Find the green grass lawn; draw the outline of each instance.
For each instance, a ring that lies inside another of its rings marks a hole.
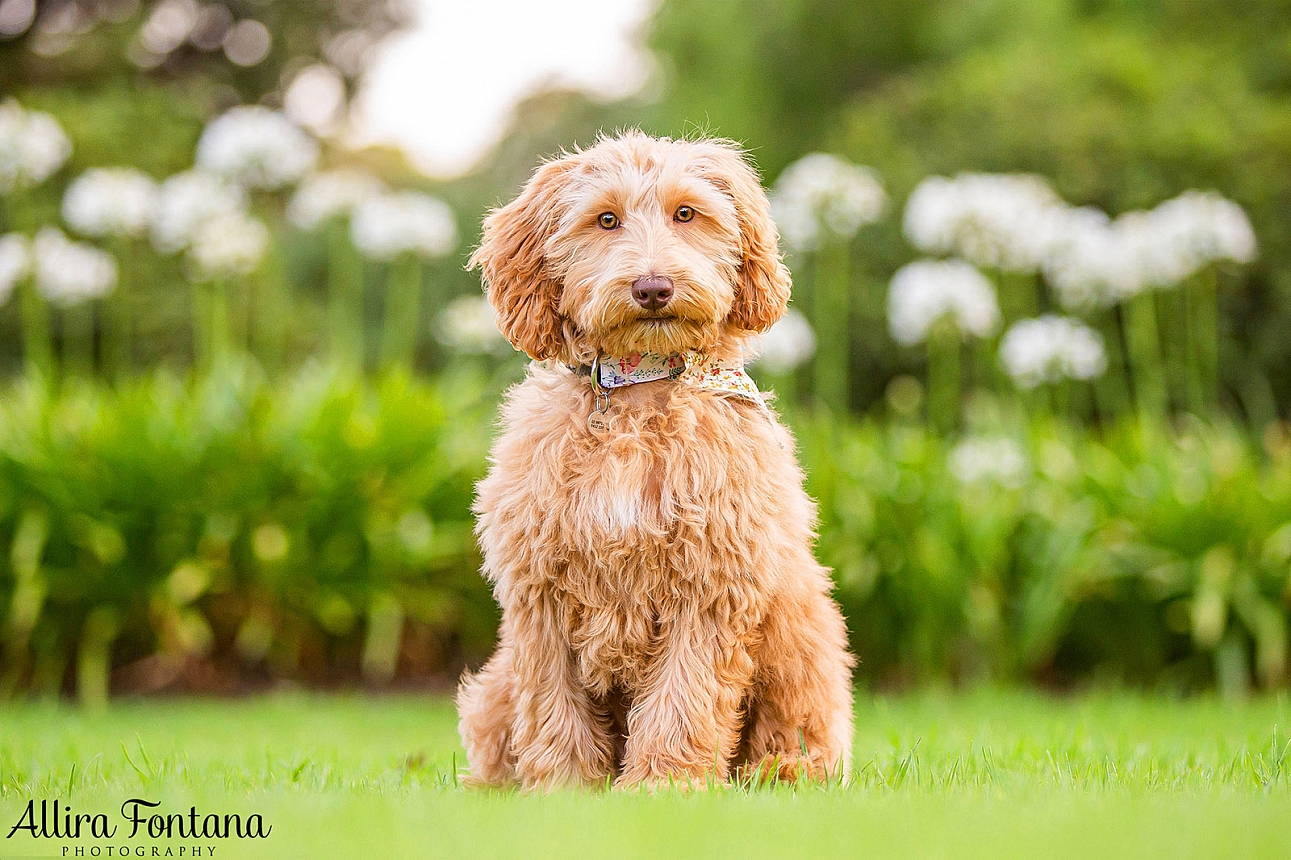
[[[121,702],[96,715],[47,704],[0,706],[0,838],[22,819],[30,800],[56,799],[77,813],[103,813],[119,828],[113,839],[32,839],[25,830],[0,841],[0,859],[27,856],[108,856],[107,849],[148,857],[196,845],[216,858],[642,857],[1091,858],[1291,858],[1291,706],[1285,696],[1235,704],[1209,699],[1176,701],[1113,693],[1051,699],[1034,693],[982,691],[858,699],[855,775],[848,785],[826,788],[784,786],[750,792],[728,788],[702,794],[563,793],[549,797],[461,789],[453,769],[464,767],[451,704],[442,698],[288,695],[237,701],[179,700]],[[130,797],[160,802],[160,813],[259,813],[273,829],[267,840],[130,838],[119,808]]]

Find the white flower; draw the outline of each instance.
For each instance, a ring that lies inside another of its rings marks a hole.
[[[354,209],[351,226],[352,240],[362,253],[374,259],[389,260],[407,251],[427,258],[447,255],[456,245],[457,233],[452,209],[441,200],[418,192],[404,191],[375,197],[361,203]]]
[[[1087,380],[1100,375],[1106,368],[1106,357],[1100,335],[1078,321],[1053,315],[1045,315],[1037,319],[1022,320],[1010,327],[1003,337],[1000,349],[1001,364],[1018,386],[1031,390],[1043,382],[1054,382],[1064,378]]]
[[[995,483],[1005,487],[1015,488],[1021,485],[1027,462],[1021,447],[1012,439],[1001,437],[997,438],[969,438],[958,443],[951,451],[948,462],[950,471],[958,481],[965,484],[984,483]]]
[[[1241,263],[1251,262],[1256,257],[1257,243],[1253,230],[1243,208],[1216,193],[1190,190],[1173,199],[1164,202],[1148,213],[1158,231],[1165,237],[1178,243],[1181,255],[1186,254],[1189,263],[1199,267],[1209,262],[1225,259]]]
[[[1065,217],[1066,227],[1050,246],[1048,257],[1043,263],[1044,273],[1063,307],[1071,309],[1109,306],[1142,290],[1142,279],[1134,268],[1131,254],[1127,253],[1124,238],[1128,235],[1114,231],[1106,214],[1092,207],[1068,210]]]
[[[52,302],[64,305],[74,305],[83,301],[104,296],[112,291],[117,282],[117,264],[114,258],[106,252],[87,244],[71,241],[57,228],[47,227],[40,230],[33,243],[34,270],[38,289],[45,298]]]
[[[207,221],[219,217],[243,213],[247,205],[245,192],[214,175],[194,170],[177,174],[164,181],[159,188],[152,226],[152,243],[162,253],[174,253],[188,246],[196,233]]]
[[[1189,191],[1148,211],[1130,211],[1111,221],[1094,209],[1069,209],[1061,239],[1053,241],[1044,269],[1063,306],[1074,309],[1115,304],[1153,287],[1165,290],[1180,283],[1211,262],[1224,259],[1247,263],[1256,255],[1256,239],[1242,207],[1212,192]]]
[[[71,154],[71,144],[61,127],[53,117],[46,113],[25,110],[13,98],[0,103],[0,193],[7,193],[15,189],[39,184],[62,166]]]
[[[849,240],[862,225],[878,220],[886,206],[887,196],[875,172],[866,167],[852,164],[836,156],[824,153],[810,153],[787,167],[778,179],[770,196],[774,218],[787,246],[804,251],[811,251],[828,242]]]
[[[355,206],[384,192],[384,186],[377,178],[366,172],[357,170],[337,170],[314,174],[304,179],[290,200],[286,215],[293,225],[304,230],[310,230],[333,218],[349,216]]]
[[[926,252],[958,254],[976,265],[1010,271],[1035,271],[1045,258],[1051,241],[1061,232],[1064,204],[1041,178],[1030,175],[1014,175],[965,173],[951,179],[936,176],[925,179],[912,193],[906,205],[903,225],[905,234],[914,246]]]
[[[17,284],[29,272],[30,262],[30,252],[26,238],[19,234],[11,233],[0,237],[0,305],[5,304]]]
[[[436,337],[443,344],[466,353],[481,354],[511,352],[511,347],[497,327],[495,311],[482,296],[465,296],[452,300],[438,316],[436,322]]]
[[[775,374],[786,374],[811,358],[817,346],[814,332],[804,316],[795,309],[790,308],[783,317],[759,338],[759,353],[749,361],[758,363],[769,372]]]
[[[1011,271],[1042,271],[1064,307],[1075,309],[1116,304],[1150,288],[1169,288],[1183,281],[1208,264],[1223,259],[1249,263],[1256,254],[1256,238],[1242,207],[1212,192],[1189,191],[1150,210],[1129,212],[1113,220],[1096,208],[1067,206],[1039,177],[1024,175],[962,174],[953,179],[929,177],[916,188],[905,206],[904,231],[914,245],[928,252],[958,254],[979,265]]]
[[[1203,205],[1209,216],[1208,220],[1211,258],[1217,260],[1224,259],[1239,263],[1251,263],[1258,254],[1258,242],[1248,217],[1240,205],[1213,192],[1189,192],[1203,197]]]
[[[926,339],[930,330],[939,319],[950,315],[962,335],[985,337],[994,334],[1001,320],[994,287],[976,268],[961,260],[935,261],[923,260],[903,266],[893,277],[888,296],[889,328],[895,340],[904,345],[916,344]]]
[[[74,230],[85,235],[98,237],[112,235],[135,237],[143,235],[149,228],[157,198],[157,185],[151,178],[140,172],[129,168],[97,168],[86,171],[70,184],[63,198],[62,211],[64,219]]]
[[[244,276],[252,272],[264,257],[269,241],[269,232],[265,225],[251,216],[241,213],[225,213],[205,221],[195,233],[187,255],[194,268],[194,276],[201,281],[230,276]]]
[[[248,188],[275,189],[299,180],[313,168],[319,155],[318,143],[293,123],[282,113],[258,106],[235,107],[213,121],[205,129],[198,143],[196,160],[199,167],[228,178]]]

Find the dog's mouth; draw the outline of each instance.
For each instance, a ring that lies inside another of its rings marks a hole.
[[[678,312],[655,312],[637,315],[600,338],[603,350],[610,354],[624,354],[636,351],[647,351],[665,354],[703,348],[713,339],[713,334],[705,323]]]

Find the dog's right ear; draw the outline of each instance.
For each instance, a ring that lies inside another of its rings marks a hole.
[[[541,165],[514,201],[489,213],[484,222],[481,243],[469,259],[468,270],[480,267],[488,301],[496,311],[498,327],[512,345],[538,360],[557,358],[563,349],[562,322],[557,310],[562,284],[551,275],[545,257],[545,246],[560,217],[559,190],[565,176],[573,167],[572,159],[567,157]]]

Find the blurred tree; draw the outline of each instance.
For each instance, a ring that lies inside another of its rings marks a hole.
[[[311,2],[269,2],[265,0],[160,0],[142,3],[137,0],[5,0],[0,5],[0,49],[0,91],[15,92],[34,87],[71,86],[89,90],[142,76],[155,80],[194,80],[231,87],[241,102],[255,102],[280,91],[296,72],[313,62],[328,62],[351,87],[364,67],[373,45],[408,19],[399,0],[315,0]]]

